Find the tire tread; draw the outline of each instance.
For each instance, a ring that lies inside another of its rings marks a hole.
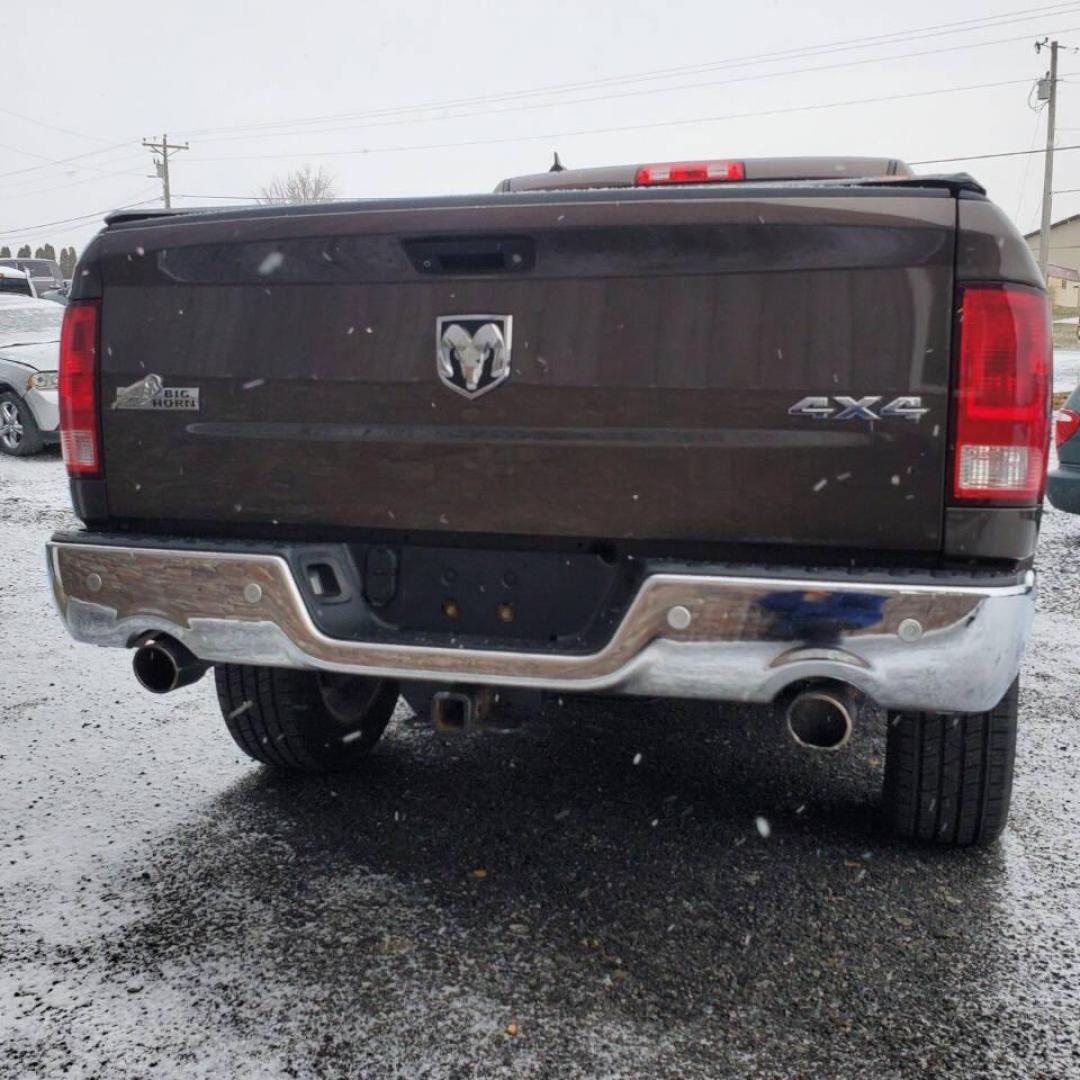
[[[953,846],[985,845],[999,837],[1008,817],[1014,771],[1018,704],[1018,682],[1014,683],[998,705],[986,713],[970,715],[890,712],[888,719],[884,800],[886,814],[894,831],[900,836]]]
[[[361,722],[350,729],[336,721],[325,705],[316,673],[291,669],[231,664],[215,665],[215,683],[221,711],[228,730],[238,747],[248,756],[270,767],[312,773],[338,771],[353,768],[369,755],[392,716],[397,698],[396,684],[380,679]],[[346,742],[344,736],[358,729],[362,735]]]

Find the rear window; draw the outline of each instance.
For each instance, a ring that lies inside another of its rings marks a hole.
[[[58,266],[47,260],[35,260],[19,260],[19,268],[30,274],[33,278],[47,278],[57,280],[61,279]]]

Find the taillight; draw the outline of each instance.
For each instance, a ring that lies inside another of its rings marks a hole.
[[[98,472],[100,464],[99,412],[97,406],[97,361],[100,305],[98,301],[75,301],[66,306],[61,336],[59,372],[59,403],[62,453],[69,475],[74,476]]]
[[[1055,415],[1054,421],[1054,437],[1055,447],[1059,449],[1074,436],[1080,427],[1080,413],[1072,409],[1064,408]]]
[[[636,186],[650,186],[668,184],[686,184],[740,181],[745,179],[745,164],[739,161],[705,161],[646,165],[639,168],[635,180]]]
[[[968,286],[961,289],[958,378],[955,400],[955,453],[953,469],[953,495],[955,500],[1011,504],[1036,503],[1041,499],[1045,482],[1049,439],[1052,350],[1048,299],[1041,291],[1012,285]]]

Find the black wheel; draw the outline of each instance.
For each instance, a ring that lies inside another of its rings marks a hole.
[[[883,805],[894,831],[901,836],[954,846],[987,845],[996,839],[1004,828],[1009,810],[1014,770],[1018,704],[1018,681],[1014,684],[994,709],[982,714],[953,714],[889,713]]]
[[[398,696],[397,685],[390,680],[289,669],[226,664],[215,667],[215,681],[219,703],[228,729],[239,748],[255,760],[272,767],[309,772],[344,771],[358,766],[369,754],[382,735],[394,711]]]
[[[26,402],[12,392],[0,393],[0,452],[14,456],[27,456],[40,452],[44,444],[36,422],[30,409]]]

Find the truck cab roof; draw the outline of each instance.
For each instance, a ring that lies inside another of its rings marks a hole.
[[[563,168],[556,155],[555,165],[547,172],[507,178],[496,187],[497,192],[652,186],[671,184],[844,180],[877,180],[910,179],[915,175],[910,167],[900,159],[873,157],[781,157],[709,159],[675,162],[630,164],[579,169]]]

